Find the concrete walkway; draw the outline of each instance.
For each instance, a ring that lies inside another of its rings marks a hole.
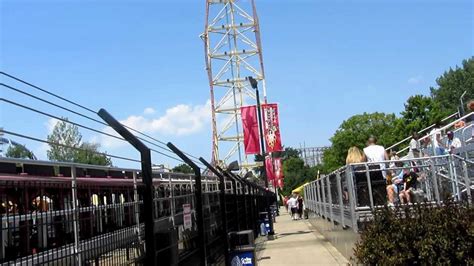
[[[274,224],[276,235],[276,239],[271,241],[266,241],[257,256],[259,266],[274,265],[348,265],[348,260],[334,247],[314,228],[310,224],[307,220],[301,220],[293,221],[287,213],[285,208],[280,208],[280,216],[277,217],[277,223]]]

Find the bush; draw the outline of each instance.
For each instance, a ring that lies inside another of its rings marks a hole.
[[[369,222],[366,228],[361,234],[361,238],[354,248],[354,254],[358,263],[373,265],[437,264],[462,265],[474,265],[474,224],[474,207],[452,202],[445,202],[444,206],[431,206],[422,203],[414,205],[410,208],[406,207],[389,208],[385,207],[374,212],[373,221]]]

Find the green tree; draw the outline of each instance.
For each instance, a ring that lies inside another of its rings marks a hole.
[[[110,158],[104,154],[100,154],[99,147],[100,149],[100,144],[94,143],[82,142],[82,137],[77,126],[71,124],[64,121],[60,121],[56,123],[51,134],[46,138],[50,143],[50,148],[47,152],[48,159],[54,161],[59,161],[80,163],[87,164],[112,166],[112,162]]]
[[[60,121],[56,123],[51,134],[47,136],[47,140],[52,143],[49,144],[50,148],[47,152],[48,159],[54,161],[75,162],[76,152],[78,150],[74,149],[81,146],[81,141],[82,137],[77,126],[71,124],[64,121]],[[63,144],[61,145],[51,144],[53,143]]]
[[[23,145],[10,145],[5,154],[5,157],[16,158],[27,159],[36,160],[36,156],[29,150]]]
[[[189,174],[194,172],[192,168],[188,165],[183,163],[176,166],[172,169],[172,172],[181,173]]]
[[[290,158],[298,158],[299,156],[299,152],[297,149],[290,147],[283,147],[283,151],[273,153],[273,157],[276,158],[280,158],[282,159],[282,163],[286,160]],[[254,158],[255,163],[256,162],[263,162],[263,156],[259,154],[256,154]],[[256,172],[259,176],[262,173],[264,166],[262,166],[256,168]]]
[[[447,110],[442,110],[441,105],[436,101],[433,98],[421,95],[415,95],[410,97],[404,105],[405,109],[401,113],[401,118],[397,121],[394,132],[395,137],[399,140],[404,138],[410,136],[413,131],[419,131],[435,123],[450,114],[445,111]]]
[[[343,122],[331,139],[332,145],[324,153],[324,171],[327,172],[334,170],[344,165],[348,149],[353,146],[356,146],[362,149],[366,144],[367,139],[371,136],[378,137],[378,144],[385,146],[393,144],[397,139],[393,132],[398,120],[394,114],[377,113],[365,113],[353,116]]]
[[[286,159],[283,163],[284,185],[282,192],[282,194],[287,195],[291,194],[292,190],[310,181],[315,180],[317,176],[318,170],[322,171],[322,166],[309,167],[304,165],[304,161],[298,157],[293,157]]]
[[[100,148],[100,144],[96,143],[91,143],[85,142],[80,145],[80,150],[76,150],[75,153],[74,162],[79,163],[95,165],[99,165],[112,166],[112,162],[110,157],[109,157],[104,154],[100,154],[99,150]]]
[[[474,99],[474,57],[472,57],[462,62],[462,67],[455,66],[455,70],[451,68],[436,80],[437,87],[430,87],[431,94],[436,102],[438,102],[443,109],[451,113],[455,112],[460,104],[460,98],[464,91],[466,91],[465,101]]]

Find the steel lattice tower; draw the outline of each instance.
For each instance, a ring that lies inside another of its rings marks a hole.
[[[266,90],[259,25],[254,1],[224,0],[206,0],[206,20],[205,31],[202,36],[205,43],[206,67],[208,74],[210,88],[212,111],[212,127],[213,131],[212,150],[212,162],[216,165],[225,165],[231,161],[237,159],[242,167],[250,166],[244,153],[243,136],[240,113],[240,107],[246,105],[254,105],[256,101],[256,96],[247,79],[249,75],[259,81],[259,85],[263,92],[263,101],[266,102]]]

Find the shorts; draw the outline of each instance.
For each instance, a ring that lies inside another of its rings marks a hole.
[[[291,212],[292,214],[296,214],[298,209],[296,207],[292,207],[294,208],[291,208]]]
[[[399,194],[403,189],[403,183],[399,184],[392,184],[393,187],[396,194]]]

